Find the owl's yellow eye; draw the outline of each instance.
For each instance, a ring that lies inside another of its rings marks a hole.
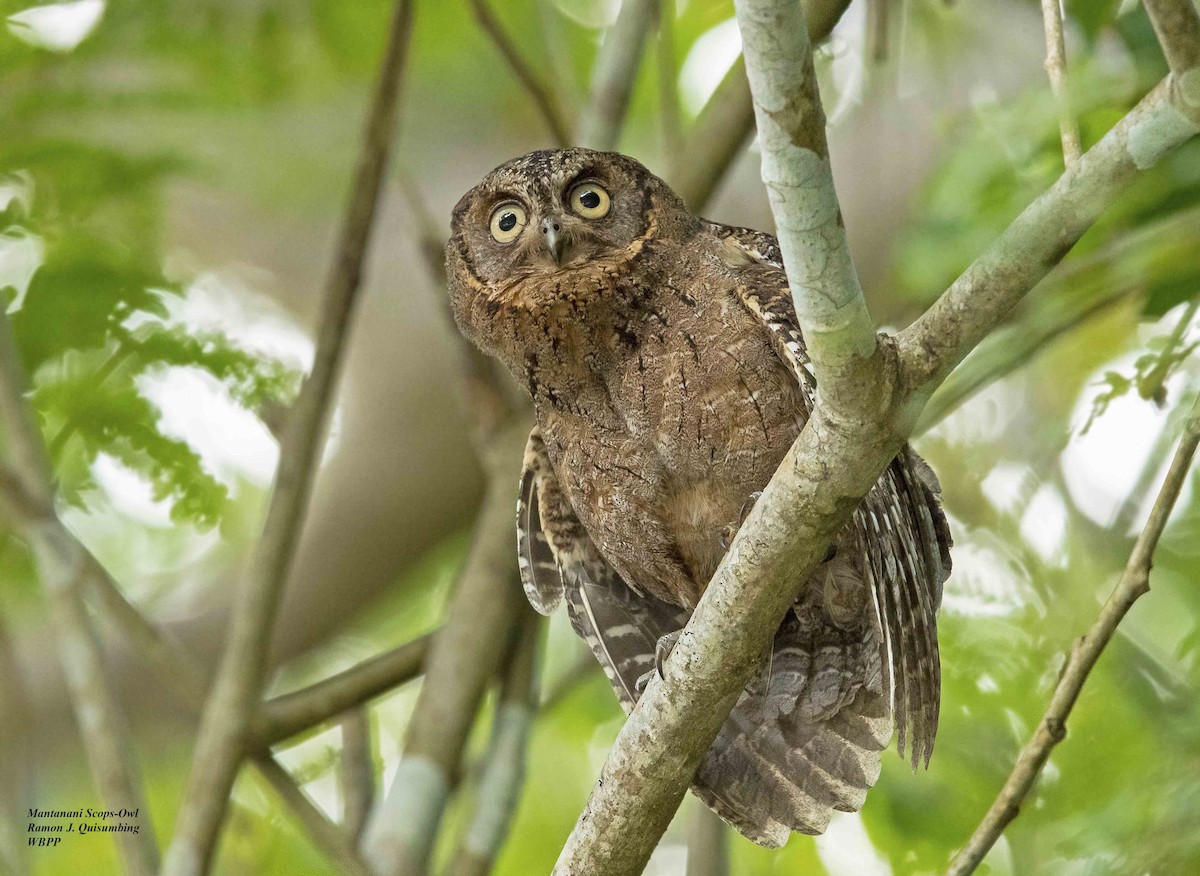
[[[492,212],[489,224],[492,237],[499,243],[510,243],[518,237],[527,223],[527,214],[522,206],[514,202],[506,202],[496,207]]]
[[[611,206],[610,196],[604,188],[593,182],[585,182],[572,187],[568,199],[571,209],[579,215],[587,219],[599,219],[608,214]]]

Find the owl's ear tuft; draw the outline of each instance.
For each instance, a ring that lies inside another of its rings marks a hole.
[[[475,189],[472,189],[463,195],[451,211],[451,219],[452,225],[456,225],[460,221],[461,217],[469,208],[474,198]]]

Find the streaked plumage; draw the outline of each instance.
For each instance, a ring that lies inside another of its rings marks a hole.
[[[600,661],[626,712],[636,703],[638,679],[653,668],[656,641],[683,626],[714,570],[749,498],[766,483],[812,411],[813,383],[774,237],[693,218],[666,185],[633,160],[613,153],[564,150],[532,153],[501,166],[464,197],[455,209],[447,256],[453,310],[463,333],[503,362],[529,390],[538,420],[525,454],[518,510],[518,545],[523,583],[533,606],[546,614],[565,601],[574,628]],[[927,764],[936,731],[940,682],[935,619],[949,565],[950,540],[932,471],[907,447],[864,501],[827,561],[800,592],[758,677],[747,688],[696,775],[693,791],[756,843],[780,845],[792,830],[819,834],[833,809],[856,810],[877,777],[895,713],[901,752]]]

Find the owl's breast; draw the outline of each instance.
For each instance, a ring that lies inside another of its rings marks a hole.
[[[602,396],[605,410],[584,414],[539,410],[554,465],[577,513],[603,554],[629,582],[677,604],[694,605],[714,571],[751,495],[766,484],[803,425],[806,407],[793,377],[771,349],[766,334],[732,292],[673,307],[660,303],[640,322],[630,324],[637,340],[604,376],[605,392],[592,394],[593,405]]]

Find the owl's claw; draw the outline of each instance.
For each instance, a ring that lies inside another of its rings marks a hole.
[[[720,542],[723,550],[727,550],[737,532],[754,506],[757,501],[762,495],[762,491],[754,491],[747,499],[744,503],[739,513],[739,517],[736,524],[728,524],[722,528],[720,536]]]
[[[639,696],[644,692],[655,672],[660,679],[665,678],[663,669],[665,661],[670,655],[678,641],[683,631],[678,630],[661,636],[657,641],[655,649],[655,668],[642,674],[635,683],[635,691]]]

